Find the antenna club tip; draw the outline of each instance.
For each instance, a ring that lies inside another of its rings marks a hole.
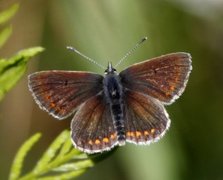
[[[147,40],[148,38],[147,37],[143,37],[142,40],[142,42]]]
[[[70,46],[65,47],[70,50],[73,50],[74,48]]]

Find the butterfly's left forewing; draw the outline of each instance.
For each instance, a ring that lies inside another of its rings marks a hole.
[[[74,113],[81,104],[93,96],[97,95],[98,93],[102,91],[103,85],[102,86],[103,76],[96,74],[87,72],[67,71],[42,71],[29,75],[28,82],[29,88],[35,100],[40,107],[41,108],[58,119],[63,119]]]
[[[125,92],[124,99],[124,117],[125,121],[126,137],[127,141],[132,143],[139,144],[148,144],[156,141],[163,136],[170,125],[170,121],[167,113],[162,104],[157,100],[149,96],[135,91],[128,90]]]
[[[184,90],[189,77],[190,72],[192,68],[191,63],[191,56],[187,53],[179,52],[165,55],[158,57],[139,63],[133,65],[126,69],[120,73],[121,82],[124,87],[125,88],[143,93],[151,96],[159,100],[165,104],[170,104],[182,94]]]

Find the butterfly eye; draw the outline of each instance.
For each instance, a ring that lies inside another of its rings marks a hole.
[[[105,74],[116,72],[116,69],[114,68],[112,68],[112,70],[107,69],[103,72],[105,72]]]

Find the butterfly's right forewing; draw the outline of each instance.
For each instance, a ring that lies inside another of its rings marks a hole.
[[[29,88],[35,100],[40,107],[48,112],[55,117],[59,119],[63,119],[74,113],[81,104],[93,96],[94,96],[101,92],[103,87],[102,83],[103,79],[103,76],[96,74],[87,72],[67,71],[42,71],[29,75],[29,80],[28,82]]]

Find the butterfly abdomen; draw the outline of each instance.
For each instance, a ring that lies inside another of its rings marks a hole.
[[[113,121],[114,126],[117,134],[117,138],[119,143],[119,145],[124,145],[126,140],[124,123],[123,114],[123,98],[122,87],[119,81],[119,77],[115,74],[110,74],[106,76],[104,80],[104,91],[107,103],[109,103],[111,109],[111,113]]]
[[[123,145],[125,142],[126,137],[125,136],[125,129],[124,125],[123,112],[122,104],[121,103],[119,104],[112,104],[111,106],[111,110],[113,118],[113,123],[117,132],[117,134],[118,140],[120,145]]]

